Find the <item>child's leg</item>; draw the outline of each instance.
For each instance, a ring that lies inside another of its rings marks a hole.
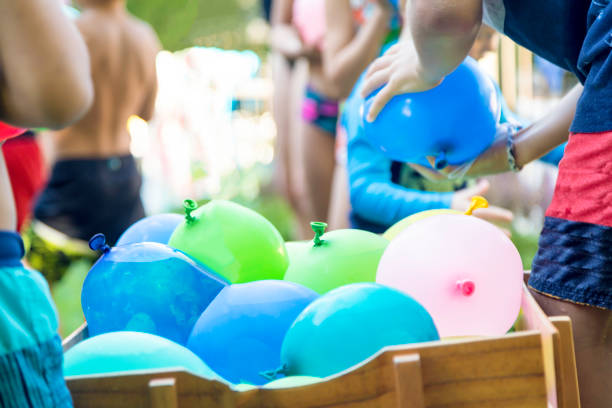
[[[304,145],[303,152],[307,193],[312,206],[314,221],[321,221],[328,222],[327,218],[328,214],[334,170],[334,142],[333,135],[319,127],[308,123],[303,123],[302,134]]]
[[[305,93],[302,108],[302,124],[300,132],[302,140],[302,156],[307,195],[311,205],[313,221],[327,221],[335,161],[335,135],[338,118],[338,102],[330,100],[309,86]]]
[[[573,324],[575,348],[582,407],[610,407],[612,390],[612,311],[572,303],[559,300],[534,292],[534,296],[544,311],[551,316],[565,315],[570,317]]]

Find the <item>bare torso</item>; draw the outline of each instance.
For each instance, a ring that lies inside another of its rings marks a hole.
[[[158,40],[152,29],[147,25],[131,16],[122,8],[117,10],[103,9],[91,9],[84,11],[76,22],[86,41],[90,53],[92,77],[95,90],[95,98],[91,109],[80,121],[65,129],[53,133],[54,147],[54,155],[56,159],[76,158],[99,158],[129,154],[130,139],[127,129],[128,118],[132,115],[137,115],[148,121],[152,117],[157,87],[156,82],[155,57],[159,49]]]

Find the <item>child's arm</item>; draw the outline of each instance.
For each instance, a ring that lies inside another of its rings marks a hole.
[[[17,217],[16,210],[13,198],[13,194],[2,148],[2,142],[0,142],[0,231],[15,231],[17,227]]]
[[[392,7],[388,0],[378,0],[375,4],[374,12],[356,34],[351,7],[349,0],[326,0],[326,21],[334,23],[327,25],[323,58],[323,66],[326,77],[337,87],[336,91],[338,99],[344,99],[348,96],[360,75],[370,62],[376,58],[389,30],[389,23],[392,13]]]
[[[372,121],[393,96],[402,93],[428,90],[435,86],[464,60],[472,46],[482,22],[482,0],[408,0],[405,13],[406,28],[403,33],[400,43],[390,49],[369,68],[361,95],[365,96],[387,83],[375,98],[368,114],[368,120]]]
[[[293,0],[275,0],[272,5],[271,18],[272,28],[270,34],[270,44],[271,48],[287,58],[294,59],[304,56],[308,56],[314,52],[304,45],[296,29],[292,24]]]
[[[348,165],[351,207],[353,211],[362,218],[378,224],[390,226],[404,218],[418,212],[433,209],[447,208],[451,207],[453,193],[435,193],[412,190],[391,182],[391,161],[375,149],[370,146],[366,140],[357,138],[349,142],[348,149]]]
[[[484,195],[489,187],[488,182],[482,181],[475,186],[454,192],[439,193],[422,191],[407,188],[391,182],[391,162],[379,151],[372,146],[359,135],[348,142],[348,167],[350,186],[350,196],[352,208],[361,218],[378,224],[390,226],[404,218],[418,212],[434,209],[454,209],[462,212],[467,210],[470,205],[472,197],[476,195]],[[504,228],[508,228],[513,217],[510,211],[493,206],[486,209],[479,209],[475,215],[481,218],[497,224]]]
[[[88,110],[93,97],[93,89],[90,76],[88,53],[84,43],[74,24],[65,16],[59,1],[37,0],[0,0],[0,68],[2,79],[0,87],[0,119],[21,127],[37,127],[60,128],[69,124]]]
[[[576,85],[551,112],[538,121],[523,129],[513,136],[515,162],[519,169],[530,162],[538,159],[568,140],[570,126],[574,117],[577,102],[581,95],[583,89],[582,85]],[[465,175],[475,177],[506,172],[512,170],[509,165],[507,146],[507,135],[500,138],[472,164]],[[450,166],[440,172],[436,172],[417,165],[411,166],[430,179],[445,177],[456,169]]]

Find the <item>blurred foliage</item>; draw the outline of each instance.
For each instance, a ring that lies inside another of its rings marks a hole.
[[[528,235],[519,233],[517,230],[513,229],[512,234],[512,240],[519,252],[521,256],[523,264],[523,268],[526,270],[530,270],[532,266],[533,257],[534,258],[538,248],[539,234],[530,234]]]
[[[260,0],[128,0],[128,8],[132,14],[148,22],[156,31],[165,49],[173,51],[195,46],[217,47],[227,49],[252,49],[257,52],[261,52],[266,47],[262,44],[254,44],[247,34],[247,28],[252,21],[261,15]]]

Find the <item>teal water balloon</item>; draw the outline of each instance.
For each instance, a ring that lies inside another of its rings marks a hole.
[[[428,91],[402,94],[393,97],[380,113],[374,122],[369,122],[365,118],[378,91],[367,97],[360,110],[365,135],[370,143],[382,151],[392,160],[420,164],[427,163],[426,157],[434,157],[435,167],[440,169],[450,165],[461,165],[472,161],[493,143],[501,113],[501,104],[493,82],[478,66],[476,61],[468,57],[456,70],[443,79],[441,84]],[[364,76],[355,87],[360,88]],[[354,93],[351,98],[360,98],[359,94]]]
[[[158,214],[143,218],[132,225],[121,235],[116,244],[118,246],[146,242],[155,242],[164,244],[168,244],[170,237],[178,225],[182,223],[183,219],[182,215],[169,213],[167,214]]]
[[[193,353],[186,348],[171,341],[161,337],[145,333],[124,331],[103,334],[82,341],[67,351],[64,356],[64,376],[89,375],[140,370],[150,370],[174,368],[185,369],[194,374],[210,379],[221,380],[219,376],[215,373]]]
[[[81,300],[82,308],[92,336],[113,331],[138,331],[158,335],[184,345],[196,321],[207,306],[228,283],[205,266],[196,262],[181,252],[162,244],[149,242],[110,248],[104,243],[104,237],[98,234],[89,242],[93,250],[102,250],[103,254],[93,266],[87,275],[82,288]]]
[[[282,345],[281,358],[285,375],[325,377],[336,374],[350,368],[375,354],[386,346],[398,345],[439,340],[439,335],[430,315],[420,304],[410,297],[394,289],[374,283],[360,283],[340,287],[322,296],[310,304],[297,318],[287,333]]]

